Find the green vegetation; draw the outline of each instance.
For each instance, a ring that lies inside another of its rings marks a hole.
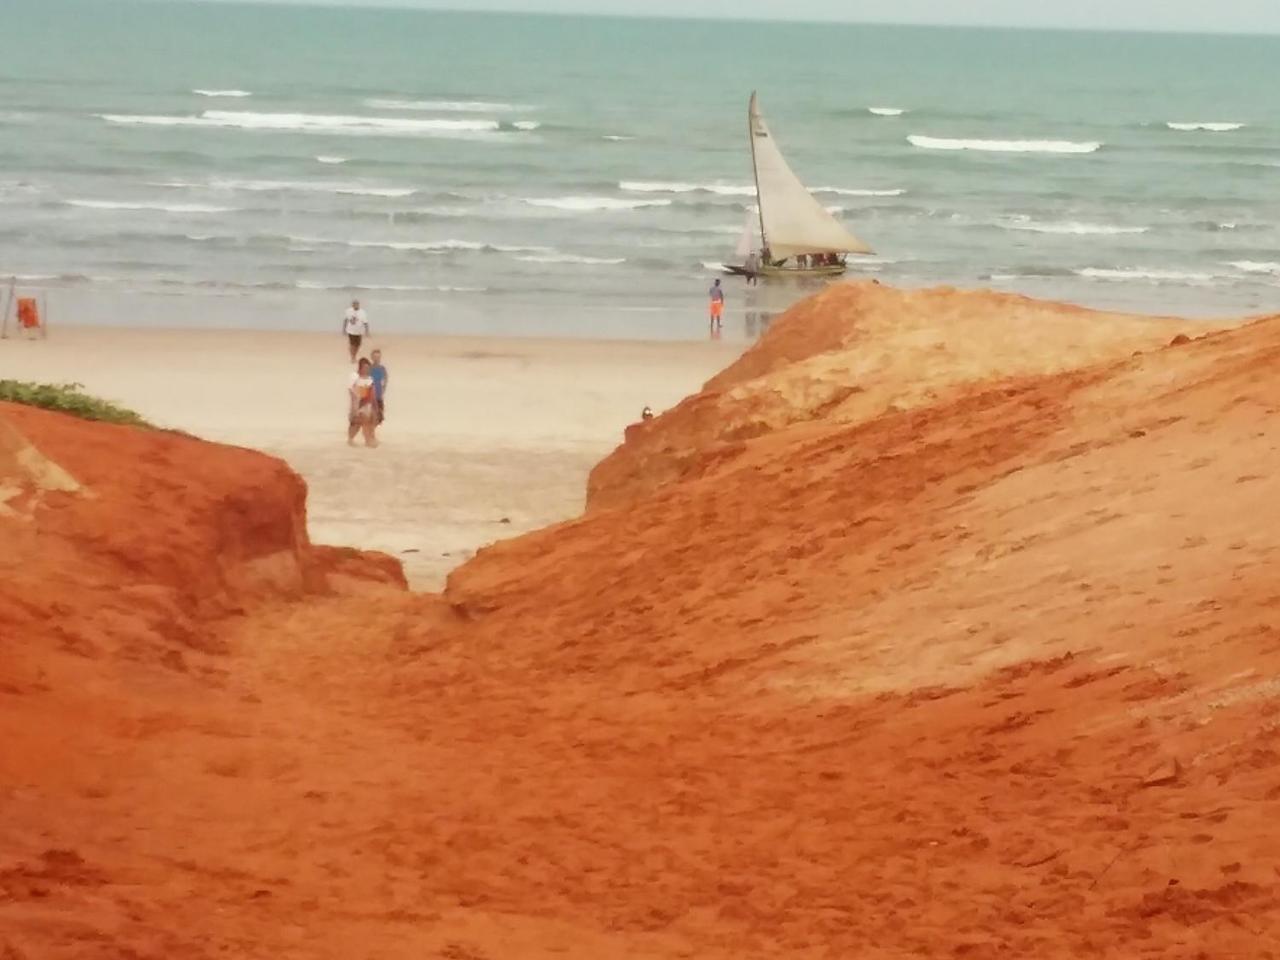
[[[78,383],[46,384],[0,379],[0,400],[37,407],[69,414],[84,419],[147,427],[151,426],[141,416],[134,412],[81,392],[83,385]]]

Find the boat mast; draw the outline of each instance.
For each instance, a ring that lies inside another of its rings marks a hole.
[[[756,127],[755,118],[758,110],[756,90],[750,96],[748,116],[749,136],[753,169],[753,177],[755,182],[757,199],[757,210],[759,217],[762,252],[768,248],[768,243],[765,235],[762,200],[757,168],[755,138],[756,134]]]

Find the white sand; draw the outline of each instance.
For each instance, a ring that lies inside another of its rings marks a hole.
[[[310,531],[314,541],[383,550],[401,558],[415,587],[437,589],[448,571],[485,543],[571,517],[581,511],[588,470],[617,444],[646,404],[660,411],[693,392],[744,348],[732,343],[662,343],[452,338],[397,335],[365,343],[383,349],[391,380],[381,446],[375,451],[345,446],[346,385],[350,371],[346,341],[338,334],[115,330],[62,327],[47,341],[0,340],[0,379],[83,383],[87,391],[133,408],[158,425],[181,429],[208,439],[258,448],[284,458],[308,480]]]

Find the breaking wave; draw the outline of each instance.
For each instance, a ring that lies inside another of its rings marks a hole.
[[[756,190],[753,185],[740,185],[716,183],[704,184],[681,182],[651,181],[622,181],[617,185],[621,189],[629,192],[682,194],[687,193],[708,193],[725,196],[755,196]]]
[[[329,284],[306,281],[299,281],[294,285],[301,290],[334,291],[348,290],[355,291],[425,292],[457,293],[470,292],[478,293],[487,292],[487,288],[483,287],[440,285],[407,285],[401,284],[335,283]]]
[[[659,207],[670,206],[672,201],[668,199],[635,200],[620,198],[585,196],[569,196],[557,198],[527,198],[523,202],[531,206],[577,212],[615,211],[632,210],[649,207]]]
[[[897,197],[905,195],[907,191],[901,188],[889,189],[856,189],[832,187],[817,187],[811,192],[818,193],[826,193],[844,196],[857,197]]]
[[[464,112],[511,112],[534,109],[530,107],[501,102],[474,100],[409,100],[390,98],[372,98],[364,101],[365,105],[373,109],[411,111]]]
[[[415,195],[419,191],[406,187],[383,187],[359,184],[306,181],[216,179],[208,182],[208,187],[218,190],[257,192],[292,192],[325,193],[349,196],[363,196],[389,198],[403,198]],[[178,181],[174,181],[164,185],[178,187],[190,187],[199,185]]]
[[[872,115],[883,117],[898,117],[904,115],[907,111],[901,108],[887,107],[869,107],[868,110]]]
[[[437,241],[365,240],[353,240],[300,236],[289,236],[289,240],[307,244],[335,245],[366,249],[381,249],[435,253],[462,252],[548,254],[555,252],[552,248],[541,246],[507,245],[456,239],[448,239]]]
[[[1267,262],[1243,260],[1241,261],[1232,261],[1228,265],[1244,273],[1280,276],[1280,262]]]
[[[906,139],[917,148],[936,150],[1048,154],[1088,154],[1096,152],[1104,145],[1100,142],[1094,141],[1080,142],[1060,140],[1000,140],[940,138],[912,134]]]
[[[71,206],[91,209],[137,211],[157,211],[178,214],[207,214],[233,212],[238,208],[205,204],[185,203],[136,202],[76,199],[69,199],[64,202]]]
[[[321,164],[335,165],[347,163],[348,159],[340,156],[322,155],[316,155],[315,160]]]
[[[1016,217],[1000,221],[997,225],[1005,229],[1046,234],[1063,235],[1094,235],[1103,236],[1144,234],[1151,230],[1146,226],[1123,226],[1070,221],[1058,222],[1046,222],[1033,220],[1029,217]]]
[[[1236,122],[1171,122],[1165,124],[1169,129],[1184,132],[1198,131],[1213,132],[1230,132],[1244,128],[1247,124]]]
[[[618,265],[626,262],[626,258],[606,258],[553,252],[551,253],[524,255],[518,256],[514,259],[526,262],[545,264],[612,265]]]
[[[195,116],[100,114],[100,118],[112,124],[136,126],[223,128],[270,132],[388,136],[462,136],[497,133],[504,128],[498,121],[489,119],[427,119],[293,113],[263,113],[243,111],[221,111],[209,110]]]
[[[238,89],[193,89],[191,92],[197,95],[212,98],[245,98],[253,95],[250,91]]]
[[[1193,284],[1211,282],[1215,277],[1209,273],[1138,268],[1124,269],[1086,268],[1073,272],[1078,276],[1088,279],[1120,282],[1129,281],[1182,283]]]

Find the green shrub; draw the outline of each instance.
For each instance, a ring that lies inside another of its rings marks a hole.
[[[0,400],[66,413],[84,419],[147,427],[151,426],[141,416],[134,412],[81,392],[83,385],[78,383],[44,384],[0,379]]]

